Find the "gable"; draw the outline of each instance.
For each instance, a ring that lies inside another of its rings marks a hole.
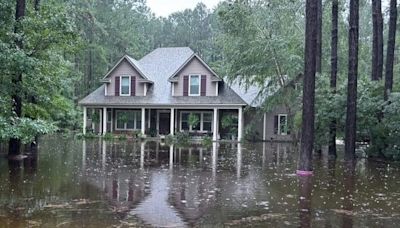
[[[105,77],[110,79],[116,76],[127,75],[136,76],[142,78],[140,79],[145,79],[138,70],[137,70],[125,59],[119,63],[107,76],[108,77]]]
[[[103,79],[107,79],[116,74],[115,72],[117,71],[117,74],[122,72],[127,74],[139,76],[143,79],[147,79],[147,78],[140,68],[136,60],[126,55],[125,55],[115,64],[113,68],[109,70],[103,78]]]
[[[216,73],[199,57],[195,54],[194,54],[179,68],[177,70],[169,79],[170,81],[174,81],[178,80],[179,75],[186,74],[194,74],[192,73],[211,75],[213,81],[222,81]]]

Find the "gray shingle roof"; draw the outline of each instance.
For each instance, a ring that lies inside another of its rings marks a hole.
[[[142,105],[154,106],[158,105],[162,106],[173,105],[227,105],[246,105],[246,102],[227,85],[219,85],[219,96],[198,96],[194,97],[188,96],[171,96],[171,82],[168,81],[169,77],[173,74],[190,58],[194,55],[194,51],[187,47],[176,47],[172,48],[160,48],[156,49],[139,60],[130,59],[146,76],[146,77],[154,83],[149,89],[146,96],[104,96],[104,84],[84,98],[78,103],[81,105],[107,105],[111,106]]]
[[[237,78],[232,81],[229,82],[230,88],[236,92],[247,104],[248,105],[252,107],[258,107],[262,106],[266,99],[277,92],[277,91],[274,86],[271,86],[270,83],[271,82],[268,78],[264,80],[264,85],[262,86],[258,84],[250,84],[244,85],[244,82]]]

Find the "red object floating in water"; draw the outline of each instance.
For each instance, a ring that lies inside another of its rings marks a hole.
[[[296,174],[299,176],[308,176],[313,175],[313,171],[298,170],[297,169]]]

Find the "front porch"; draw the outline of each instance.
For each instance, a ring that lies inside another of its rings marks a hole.
[[[241,107],[183,107],[91,107],[83,106],[83,134],[90,132],[101,135],[108,133],[121,134],[133,134],[145,137],[157,137],[169,135],[174,135],[178,132],[187,132],[192,136],[210,136],[214,142],[223,138],[228,139],[242,140],[243,136],[243,108]],[[227,130],[226,116],[231,116],[233,121]]]

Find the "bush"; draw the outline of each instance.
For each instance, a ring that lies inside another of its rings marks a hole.
[[[103,137],[104,140],[113,140],[114,139],[114,135],[111,133],[107,132]]]
[[[175,135],[175,139],[177,144],[184,145],[188,144],[190,140],[190,137],[188,132],[177,132]]]
[[[119,135],[118,138],[117,136],[118,140],[124,141],[122,140],[127,140],[127,135],[123,134]]]
[[[205,136],[204,138],[203,136],[202,143],[204,146],[210,146],[212,143],[212,138],[209,136]]]
[[[154,128],[149,128],[147,129],[146,130],[146,134],[147,134],[151,137],[156,137],[157,135],[157,130]]]

